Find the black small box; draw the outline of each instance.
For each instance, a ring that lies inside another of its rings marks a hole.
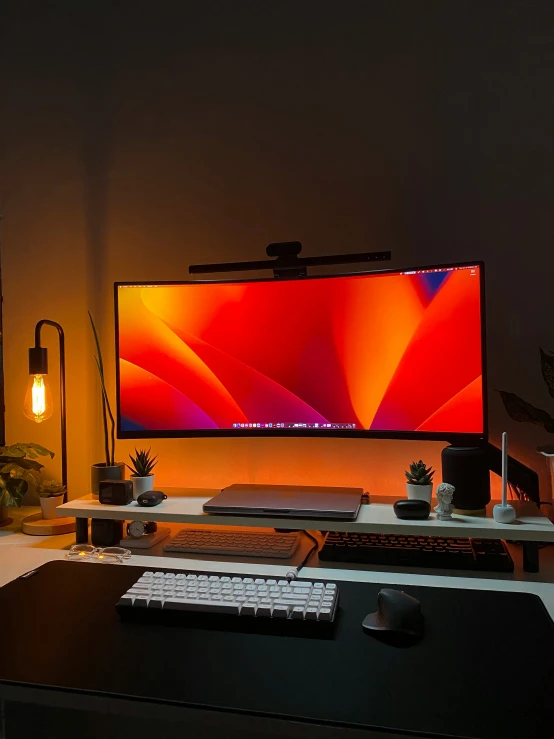
[[[114,546],[119,546],[120,542],[123,537],[123,521],[119,520],[103,519],[92,519],[91,524],[91,543],[95,546],[101,547]]]
[[[133,499],[133,486],[131,481],[119,480],[106,480],[99,482],[99,501],[101,504],[120,505],[128,505]]]

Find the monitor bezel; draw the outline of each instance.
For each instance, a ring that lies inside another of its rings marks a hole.
[[[300,437],[313,438],[354,438],[446,441],[454,445],[465,446],[480,445],[488,440],[488,393],[486,339],[485,264],[480,260],[390,269],[361,271],[327,275],[311,275],[304,277],[281,278],[277,280],[272,277],[246,279],[161,281],[120,281],[114,283],[116,383],[116,426],[117,438],[123,440],[197,438]],[[318,279],[329,280],[353,276],[399,274],[419,270],[441,270],[457,267],[465,268],[473,266],[479,267],[481,320],[482,393],[483,433],[446,431],[438,432],[344,429],[234,429],[230,428],[218,429],[150,430],[122,430],[121,425],[120,390],[119,317],[118,291],[120,287],[133,287],[172,286],[214,284],[234,284],[238,283],[300,281]]]

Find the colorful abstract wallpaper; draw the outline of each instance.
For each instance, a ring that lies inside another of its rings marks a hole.
[[[127,433],[254,428],[264,429],[291,428],[473,433],[483,433],[480,272],[479,266],[413,272],[347,276],[301,280],[118,287],[119,375],[120,430]]]

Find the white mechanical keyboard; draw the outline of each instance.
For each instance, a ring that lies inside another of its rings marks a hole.
[[[139,616],[148,612],[166,613],[170,611],[193,612],[205,614],[223,614],[241,617],[306,621],[331,622],[335,619],[339,596],[337,586],[332,583],[252,577],[146,571],[122,597],[117,604],[117,611],[123,615],[130,611]]]
[[[292,557],[300,543],[301,537],[300,533],[260,532],[247,532],[212,529],[183,529],[164,546],[164,552],[173,553],[189,553],[215,555],[232,555],[239,556],[283,559]]]

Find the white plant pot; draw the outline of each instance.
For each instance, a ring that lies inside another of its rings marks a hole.
[[[418,485],[406,483],[407,495],[408,499],[417,500],[423,500],[430,504],[431,504],[433,485]]]
[[[154,489],[154,474],[142,477],[131,475],[130,478],[132,482],[133,486],[133,499],[136,500],[142,493],[150,491]]]
[[[63,503],[64,494],[56,496],[48,497],[40,497],[40,502],[42,513],[43,519],[47,520],[56,519],[56,508]]]

